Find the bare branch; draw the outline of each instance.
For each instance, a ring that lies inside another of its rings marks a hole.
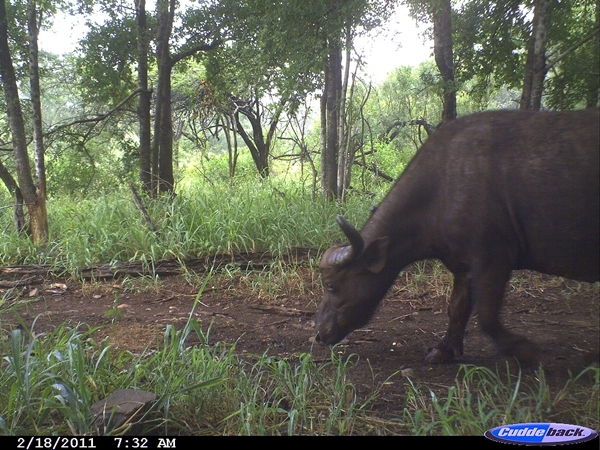
[[[358,160],[355,160],[354,163],[356,165],[364,168],[372,172],[377,176],[382,178],[387,181],[392,182],[396,181],[395,180],[394,178],[381,171],[375,163],[373,163],[370,165],[366,163],[362,162]]]
[[[105,113],[104,114],[100,114],[94,117],[85,119],[80,119],[64,124],[54,127],[44,134],[46,135],[50,135],[59,131],[66,128],[70,127],[74,125],[85,123],[95,123],[100,122],[104,120],[122,108],[122,106],[141,93],[142,89],[138,88],[131,93],[126,98],[113,108]]]
[[[151,219],[133,183],[130,183],[130,189],[132,193],[136,206],[143,216],[146,223],[151,230],[155,233],[159,232]]]
[[[395,127],[401,128],[409,125],[416,126],[414,125],[422,126],[426,131],[428,136],[434,132],[435,128],[430,124],[423,118],[421,119],[415,119],[408,121],[397,120],[388,126],[384,135],[388,141],[392,141],[399,133],[399,130],[393,131]]]
[[[553,68],[557,64],[565,57],[590,40],[596,36],[600,33],[600,28],[595,28],[586,36],[574,44],[566,50],[554,58],[551,62],[547,64],[546,69],[549,70]]]
[[[170,62],[172,67],[181,60],[193,55],[201,51],[207,51],[211,50],[215,48],[221,44],[221,40],[218,39],[209,44],[200,44],[190,48],[177,54],[172,56]]]

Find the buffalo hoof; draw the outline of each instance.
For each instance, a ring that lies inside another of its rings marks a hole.
[[[448,350],[444,348],[437,347],[429,349],[428,353],[425,358],[428,363],[437,364],[446,364],[452,362],[454,358],[454,352]]]

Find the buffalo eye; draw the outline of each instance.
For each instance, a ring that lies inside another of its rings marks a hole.
[[[326,285],[326,289],[331,292],[335,292],[335,288],[333,284],[331,283],[327,283]]]

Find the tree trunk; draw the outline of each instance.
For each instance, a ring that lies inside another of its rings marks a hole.
[[[0,160],[0,178],[4,183],[8,190],[13,195],[15,199],[14,222],[16,230],[20,234],[26,231],[25,215],[23,209],[23,198],[20,190],[14,178],[6,168]]]
[[[173,136],[171,98],[171,74],[173,66],[179,61],[200,51],[215,49],[221,40],[216,40],[209,44],[199,44],[172,56],[169,48],[169,44],[177,2],[176,0],[158,0],[156,5],[158,29],[156,41],[156,51],[158,71],[158,79],[156,95],[154,130],[154,141],[152,147],[152,192],[174,192],[173,155]]]
[[[269,151],[265,143],[260,122],[260,115],[258,118],[248,114],[245,114],[249,121],[253,130],[253,138],[250,137],[243,127],[240,121],[240,113],[239,111],[234,114],[235,122],[237,131],[249,149],[250,153],[260,175],[263,179],[268,178],[269,174],[269,170],[268,157]]]
[[[327,96],[328,74],[327,68],[325,68],[324,79],[325,77],[322,95],[320,99],[320,142],[321,164],[321,176],[322,192],[325,197],[329,199],[329,193],[330,189],[326,190],[327,183],[329,182],[329,178],[325,176],[326,168],[327,142]]]
[[[343,141],[342,146],[346,155],[346,162],[344,183],[340,200],[345,201],[347,191],[351,184],[352,180],[352,166],[357,163],[357,151],[363,148],[365,133],[365,126],[367,122],[364,116],[364,109],[370,95],[371,89],[371,84],[369,84],[365,94],[358,107],[355,112],[355,107],[346,110],[345,115],[348,128]],[[346,101],[353,105],[355,94],[356,80],[359,69],[361,65],[360,57],[351,76],[349,94],[343,93],[347,96]],[[358,113],[358,117],[354,113]],[[362,153],[364,158],[364,150]],[[352,132],[349,128],[352,127]]]
[[[529,40],[528,47],[523,88],[520,103],[520,109],[527,110],[539,110],[541,106],[541,102],[544,80],[547,72],[546,59],[546,51],[547,31],[549,20],[549,12],[550,0],[534,0],[534,5],[532,25],[532,32]]]
[[[151,93],[148,89],[148,53],[149,39],[147,26],[145,0],[136,0],[137,35],[138,39],[138,87],[140,90],[137,113],[138,115],[140,139],[139,145],[140,163],[140,181],[148,193],[152,192],[152,170],[151,121],[150,111],[151,99]]]
[[[38,181],[38,187],[39,195],[46,196],[45,164],[42,123],[41,98],[39,72],[38,39],[39,27],[37,17],[36,4],[35,0],[29,0],[28,7],[28,19],[30,74],[30,92],[33,115],[33,139],[35,147],[35,152],[36,174]]]
[[[29,62],[30,84],[30,91],[33,116],[33,137],[35,149],[35,169],[37,181],[36,193],[37,199],[37,203],[34,208],[36,217],[35,218],[30,210],[31,224],[31,233],[36,243],[45,243],[48,238],[48,227],[46,201],[45,151],[43,141],[42,118],[40,85],[39,72],[39,59],[38,44],[39,24],[37,18],[37,6],[35,0],[29,0],[28,5]]]
[[[172,119],[171,96],[171,70],[172,66],[170,64],[160,69],[164,78],[162,97],[161,114],[161,122],[159,126],[160,134],[154,138],[159,140],[159,166],[158,170],[159,186],[159,192],[174,192],[173,153],[173,130]]]
[[[353,156],[349,154],[350,150],[350,146],[347,137],[347,127],[348,123],[346,115],[346,104],[350,73],[351,47],[351,25],[349,22],[345,28],[346,37],[345,48],[345,60],[346,62],[341,80],[341,88],[337,120],[338,130],[338,147],[337,198],[344,202],[345,192],[350,182],[349,174],[352,172],[347,169],[352,165]]]
[[[280,100],[274,111],[269,119],[270,123],[265,137],[264,133],[263,122],[264,116],[261,110],[261,104],[257,96],[252,103],[234,99],[235,109],[234,118],[237,132],[242,138],[250,150],[251,155],[261,177],[266,179],[270,174],[270,168],[269,163],[270,153],[280,117],[287,102],[284,96]],[[251,135],[244,129],[240,119],[240,114],[244,115],[250,123],[252,131]]]
[[[30,227],[34,244],[38,245],[46,243],[48,236],[48,227],[45,200],[42,195],[38,195],[32,176],[27,147],[24,122],[19,96],[16,78],[8,45],[8,28],[5,4],[5,0],[0,0],[0,76],[5,97],[7,113],[10,125],[18,183],[30,216]]]
[[[330,200],[337,198],[338,194],[337,178],[338,170],[339,142],[338,138],[339,128],[339,120],[340,116],[339,112],[342,87],[342,80],[341,47],[339,39],[328,39],[328,56],[325,71],[325,114],[326,126],[325,145],[322,156],[322,189],[324,197]]]
[[[224,131],[227,143],[228,151],[228,162],[229,174],[230,178],[234,178],[237,164],[238,154],[236,123],[235,118],[227,113],[223,115],[224,125]]]
[[[443,102],[442,123],[457,118],[456,101],[456,90],[454,74],[453,49],[451,18],[451,4],[450,0],[441,0],[432,3],[432,12],[434,36],[434,55],[436,64],[444,82]]]
[[[174,12],[176,4],[176,0],[158,0],[156,5],[158,28],[156,43],[157,48],[156,52],[158,71],[158,80],[156,94],[154,133],[152,170],[153,179],[152,184],[154,193],[168,191],[172,191],[174,186],[172,160],[172,125],[170,100],[170,80],[172,63],[169,48],[169,43],[173,22]]]

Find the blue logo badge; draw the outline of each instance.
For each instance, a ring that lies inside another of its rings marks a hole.
[[[489,430],[485,432],[485,437],[498,442],[514,444],[535,445],[553,445],[570,444],[587,441],[593,439],[598,436],[598,433],[592,429],[580,426],[560,423],[524,423],[520,424],[505,425]]]

